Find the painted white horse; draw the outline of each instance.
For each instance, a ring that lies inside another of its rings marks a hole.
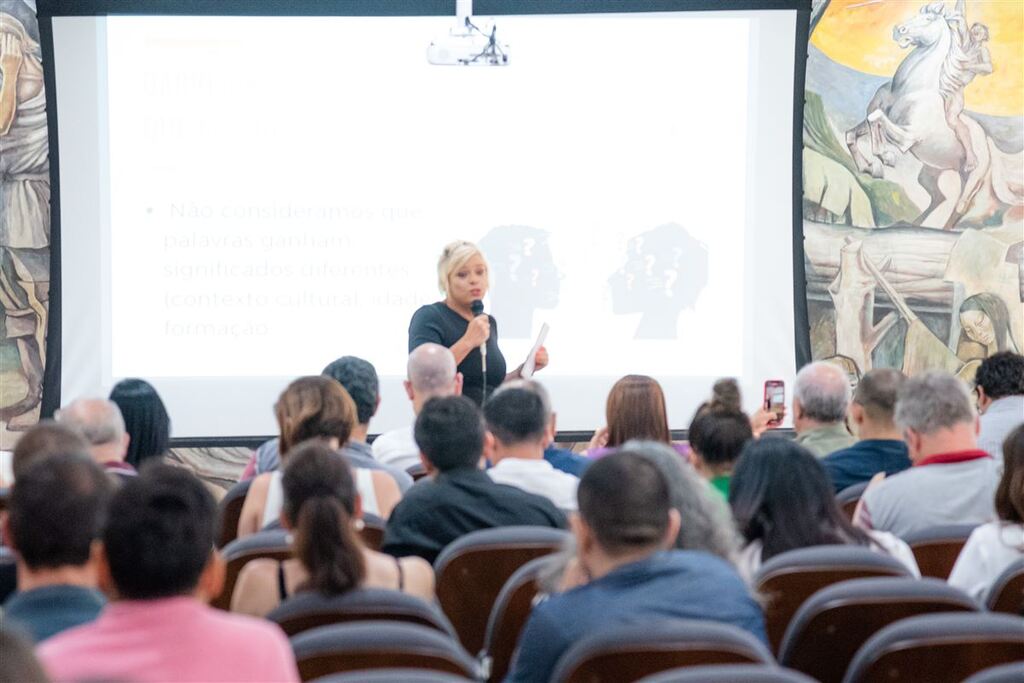
[[[866,119],[846,133],[846,142],[859,170],[878,178],[883,176],[883,166],[895,166],[898,154],[910,152],[923,163],[917,179],[931,198],[930,204],[913,223],[921,225],[947,198],[939,186],[939,176],[950,169],[960,175],[960,193],[944,228],[952,229],[969,210],[980,189],[993,178],[993,162],[1002,163],[1002,154],[978,122],[964,113],[959,116],[969,132],[978,163],[972,171],[964,170],[966,152],[946,120],[945,105],[939,86],[955,36],[944,15],[942,3],[933,3],[922,8],[918,14],[893,28],[893,39],[903,48],[914,47],[901,63],[890,81],[880,87],[868,105]],[[993,193],[1004,203],[1019,204],[1019,188],[1002,188],[993,186]],[[858,142],[866,136],[870,141],[871,158],[865,155]],[[1005,176],[999,169],[996,174],[999,181]]]

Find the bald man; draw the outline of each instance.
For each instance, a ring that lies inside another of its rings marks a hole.
[[[137,470],[125,461],[131,436],[126,431],[125,423],[119,408],[114,402],[100,398],[83,398],[76,400],[56,413],[57,422],[77,430],[89,442],[89,452],[93,459],[110,473],[122,476],[134,476]]]
[[[845,420],[850,400],[851,389],[847,375],[839,366],[827,362],[819,361],[804,366],[797,375],[793,395],[793,422],[797,442],[819,457],[824,457],[835,451],[852,446],[857,441],[846,428]]]
[[[462,387],[462,375],[458,372],[454,357],[448,348],[434,343],[426,343],[419,346],[410,353],[407,365],[407,379],[404,384],[407,395],[412,403],[414,414],[418,415],[427,400],[434,397],[461,395]],[[412,425],[383,433],[374,440],[372,448],[374,458],[380,463],[404,469],[420,463],[420,451],[413,437],[413,427]]]

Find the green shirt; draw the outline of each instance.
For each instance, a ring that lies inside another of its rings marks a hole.
[[[796,437],[795,441],[809,450],[820,458],[838,450],[847,448],[856,443],[856,439],[847,430],[843,423],[835,423],[804,432]]]
[[[720,494],[724,500],[728,501],[730,480],[732,475],[720,475],[711,479],[709,482],[712,488]]]

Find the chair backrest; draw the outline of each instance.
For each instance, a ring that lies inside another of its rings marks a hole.
[[[950,573],[964,545],[976,525],[943,525],[925,529],[906,535],[903,540],[908,544],[913,552],[922,576],[929,576],[944,580],[948,579]]]
[[[454,541],[441,552],[434,563],[436,578],[436,591],[440,605],[454,626],[462,645],[470,652],[479,652],[482,647],[488,618],[496,598],[507,580],[517,569],[529,561],[557,550],[568,536],[568,532],[544,527],[511,526],[473,532]]]
[[[259,532],[233,541],[220,551],[226,565],[226,570],[224,588],[221,594],[211,602],[212,606],[226,610],[230,609],[232,595],[240,573],[245,564],[255,559],[265,558],[283,561],[293,556],[288,533],[283,530],[270,530]]]
[[[1024,622],[1018,617],[1002,614],[980,613],[955,613],[916,616],[889,625],[870,638],[860,649],[847,671],[844,683],[883,681],[894,683],[902,681],[961,681],[973,674],[996,665],[1024,660]]]
[[[986,669],[975,674],[969,678],[963,683],[1019,683],[1024,680],[1024,661],[1000,665]]]
[[[379,551],[382,544],[386,524],[385,520],[375,514],[363,512],[362,525],[359,531],[359,534],[363,543],[372,550]]]
[[[306,631],[293,637],[291,641],[301,679],[307,681],[332,674],[353,671],[390,668],[417,668],[476,678],[476,665],[472,658],[451,638],[434,629],[416,624],[382,621],[364,621],[366,622],[335,624]]]
[[[765,611],[768,638],[773,652],[778,652],[783,637],[792,617],[807,598],[825,586],[851,579],[890,576],[909,576],[906,567],[896,559],[861,546],[825,545],[793,550],[773,557],[762,566],[754,578],[753,585],[769,600]]]
[[[474,683],[471,679],[458,675],[429,670],[408,668],[394,669],[363,670],[331,675],[316,679],[310,683]]]
[[[252,482],[252,479],[240,482],[229,489],[219,503],[218,521],[219,525],[216,543],[216,548],[223,548],[237,538],[237,530],[242,508]]]
[[[328,597],[314,592],[301,592],[289,598],[267,615],[267,619],[276,622],[289,637],[299,633],[330,624],[371,620],[383,620],[418,624],[438,630],[451,638],[455,638],[454,629],[439,608],[417,597],[393,590],[363,588],[353,590],[341,595]]]
[[[815,681],[800,672],[772,665],[737,664],[735,665],[712,665],[677,668],[642,678],[636,683],[815,683]]]
[[[848,520],[852,521],[858,502],[866,489],[869,482],[862,482],[848,487],[840,491],[836,496],[836,500]]]
[[[507,673],[520,636],[531,611],[538,592],[538,577],[551,560],[548,555],[530,561],[515,571],[502,588],[491,611],[486,630],[482,655],[484,673],[488,681],[502,681]]]
[[[17,558],[13,551],[9,548],[0,546],[0,605],[11,595],[17,591]]]
[[[990,611],[1024,616],[1024,557],[1013,563],[1003,571],[990,588],[985,602]]]
[[[550,680],[566,683],[588,683],[634,681],[644,676],[679,667],[710,664],[771,663],[772,657],[763,644],[752,635],[734,626],[711,621],[689,620],[668,620],[610,628],[577,641],[559,660]]]
[[[798,610],[787,629],[779,654],[779,663],[807,674],[823,683],[840,683],[847,668],[858,650],[872,635],[885,626],[908,617],[939,612],[970,612],[978,610],[978,605],[969,596],[939,580],[930,578],[922,579],[900,577],[857,579],[838,583],[822,589],[809,598]]]

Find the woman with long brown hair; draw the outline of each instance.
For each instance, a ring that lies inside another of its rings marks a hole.
[[[660,385],[654,378],[644,375],[626,375],[617,381],[609,392],[606,404],[606,425],[595,432],[586,454],[590,457],[603,457],[629,440],[652,441],[672,445],[664,394]]]

